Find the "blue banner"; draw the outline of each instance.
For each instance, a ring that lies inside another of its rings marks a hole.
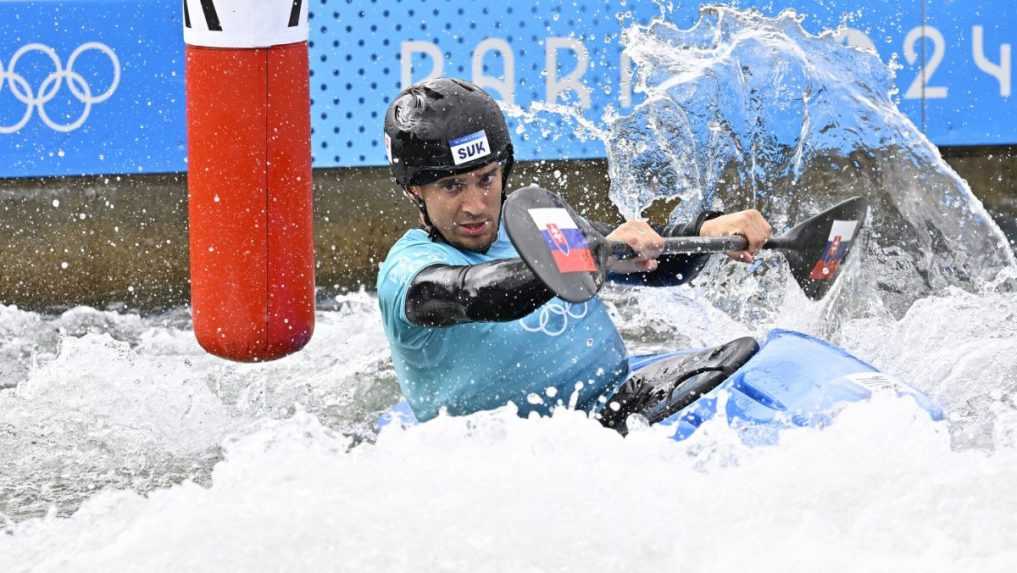
[[[526,110],[536,105],[565,104],[577,110],[584,120],[600,126],[605,112],[624,113],[640,101],[620,42],[624,28],[660,16],[660,8],[652,1],[571,0],[538,2],[397,0],[368,2],[310,0],[313,150],[315,167],[384,165],[381,123],[388,102],[405,84],[439,73],[475,80],[502,102]],[[187,166],[181,0],[0,0],[0,177],[185,171]],[[747,0],[733,4],[772,15],[790,7],[807,16],[802,26],[814,34],[843,25],[843,40],[875,49],[885,61],[896,60],[899,106],[938,145],[1017,145],[1017,101],[1014,97],[1013,43],[1017,42],[1017,12],[1011,0],[984,0],[962,3],[949,0],[907,0],[900,2],[835,3],[824,0]],[[573,122],[534,125],[526,118],[512,118],[518,157],[523,160],[604,157],[602,144],[575,131]],[[664,15],[684,28],[698,21],[698,5],[687,4]],[[203,4],[226,0],[190,0],[193,14]]]
[[[23,176],[171,172],[186,170],[184,81],[180,2],[167,0],[93,0],[89,1],[0,2],[0,177]]]

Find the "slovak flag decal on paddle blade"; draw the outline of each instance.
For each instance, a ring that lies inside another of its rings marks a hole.
[[[831,280],[836,277],[844,257],[847,253],[857,225],[857,221],[834,221],[822,257],[816,263],[809,276],[813,280]]]
[[[529,210],[529,214],[540,231],[557,267],[558,271],[562,273],[585,272],[596,272],[597,268],[588,244],[581,230],[566,210],[561,208],[537,208]]]

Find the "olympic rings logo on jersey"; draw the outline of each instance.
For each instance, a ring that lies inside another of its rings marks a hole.
[[[587,301],[580,305],[569,303],[562,304],[557,302],[552,302],[542,306],[537,314],[537,324],[532,324],[532,314],[519,320],[521,327],[528,332],[541,332],[548,336],[555,337],[562,335],[568,328],[570,319],[579,320],[587,316],[589,310]]]
[[[31,43],[21,47],[13,54],[6,66],[0,58],[0,95],[4,94],[4,88],[8,87],[12,96],[27,107],[21,117],[16,123],[9,125],[0,124],[0,134],[11,134],[19,131],[30,121],[34,110],[38,110],[39,117],[45,125],[56,131],[66,133],[80,128],[88,118],[92,107],[109,99],[117,89],[121,76],[121,64],[115,52],[108,46],[99,42],[86,42],[73,51],[64,67],[54,49],[41,43]],[[81,74],[75,71],[74,67],[79,57],[88,50],[96,50],[107,56],[112,64],[113,76],[111,84],[101,94],[93,94],[92,88]],[[57,96],[64,84],[65,79],[70,94],[84,106],[79,117],[72,122],[62,123],[53,120],[44,107]],[[26,78],[17,72],[17,65],[25,55],[34,52],[40,53],[48,57],[54,68],[41,83],[36,91]]]

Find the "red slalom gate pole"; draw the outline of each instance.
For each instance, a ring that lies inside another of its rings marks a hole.
[[[202,347],[214,355],[237,361],[269,361],[300,350],[311,338],[314,327],[314,275],[307,11],[306,0],[185,0],[186,86],[188,134],[188,182],[191,301],[195,334]]]

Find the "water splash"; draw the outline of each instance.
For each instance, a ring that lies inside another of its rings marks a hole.
[[[637,89],[647,97],[632,113],[612,119],[605,142],[608,150],[612,199],[627,216],[635,216],[660,197],[681,200],[673,216],[687,219],[704,208],[734,209],[759,208],[779,229],[853,195],[865,195],[872,207],[861,272],[867,278],[844,289],[840,313],[887,312],[899,318],[916,299],[952,285],[972,290],[1015,261],[1003,234],[965,183],[941,158],[935,146],[895,107],[892,70],[870,51],[843,46],[835,30],[812,36],[802,28],[802,17],[790,10],[774,18],[726,7],[704,6],[698,23],[685,31],[660,18],[645,26],[632,26],[623,33],[625,49],[637,67]],[[707,275],[715,283],[745,280],[745,269],[733,265],[721,270],[714,268]],[[867,300],[866,308],[852,308],[851,301]]]
[[[560,411],[550,418],[523,421],[507,408],[466,418],[440,417],[423,426],[383,432],[376,444],[349,449],[349,440],[321,426],[315,417],[302,413],[225,443],[225,459],[215,469],[208,489],[188,483],[145,496],[109,490],[93,497],[70,519],[46,518],[15,525],[11,536],[0,535],[0,568],[29,567],[34,571],[137,569],[148,571],[290,570],[297,569],[402,570],[421,566],[440,571],[591,570],[739,570],[784,571],[790,566],[831,571],[899,569],[948,572],[962,565],[978,571],[1004,571],[1013,564],[1012,536],[1017,526],[1017,500],[1010,485],[1017,476],[1017,451],[1008,448],[992,455],[951,451],[947,435],[906,400],[884,399],[846,410],[833,426],[822,431],[805,429],[789,434],[780,448],[746,449],[724,425],[709,424],[687,444],[671,444],[650,427],[625,439],[609,435],[580,413]]]
[[[269,364],[257,365],[224,362],[208,355],[197,344],[185,308],[154,318],[79,308],[52,317],[0,306],[4,326],[19,327],[18,336],[0,336],[0,372],[5,372],[7,390],[0,390],[0,513],[17,520],[53,512],[64,517],[75,512],[82,501],[103,488],[116,487],[145,493],[189,479],[206,484],[214,465],[221,460],[220,445],[227,435],[253,431],[266,420],[290,417],[299,406],[339,432],[359,437],[370,436],[375,417],[397,399],[398,393],[374,299],[365,293],[354,293],[339,300],[338,310],[318,316],[319,332],[308,348],[298,355]],[[365,321],[378,328],[361,328]]]
[[[376,300],[360,293],[343,299],[338,311],[318,313],[318,333],[302,354],[274,364],[233,366],[202,354],[188,328],[167,328],[157,319],[144,319],[128,343],[101,332],[59,336],[57,353],[14,389],[0,392],[0,458],[0,533],[0,570],[108,570],[123,562],[151,571],[292,568],[400,569],[407,563],[451,563],[451,569],[496,570],[558,567],[597,570],[611,566],[656,570],[680,562],[693,571],[753,565],[758,569],[785,570],[789,555],[814,568],[854,570],[899,563],[903,569],[952,570],[962,564],[984,571],[1010,569],[1017,557],[1008,552],[1017,529],[1013,483],[1017,459],[1017,412],[1005,373],[1017,371],[1011,315],[1017,308],[1004,294],[956,291],[920,301],[902,322],[871,317],[844,324],[842,344],[952,406],[950,425],[934,424],[908,400],[879,399],[851,406],[826,430],[805,429],[783,436],[781,448],[748,449],[719,417],[686,442],[674,444],[655,426],[621,439],[578,412],[561,411],[550,419],[522,420],[510,408],[459,418],[442,418],[406,431],[393,426],[372,443],[349,448],[362,414],[392,403],[391,370]],[[638,289],[608,293],[607,301],[632,352],[714,343],[765,330],[766,324],[741,324],[709,304],[702,289]],[[63,319],[10,310],[9,317],[47,329]],[[129,331],[137,317],[105,314],[113,331]],[[782,320],[808,322],[816,317],[785,310]],[[829,557],[838,551],[857,553],[872,562]],[[901,539],[938,552],[901,550]],[[585,523],[581,537],[566,524]],[[761,562],[758,543],[771,549]],[[975,524],[988,535],[970,536]]]

